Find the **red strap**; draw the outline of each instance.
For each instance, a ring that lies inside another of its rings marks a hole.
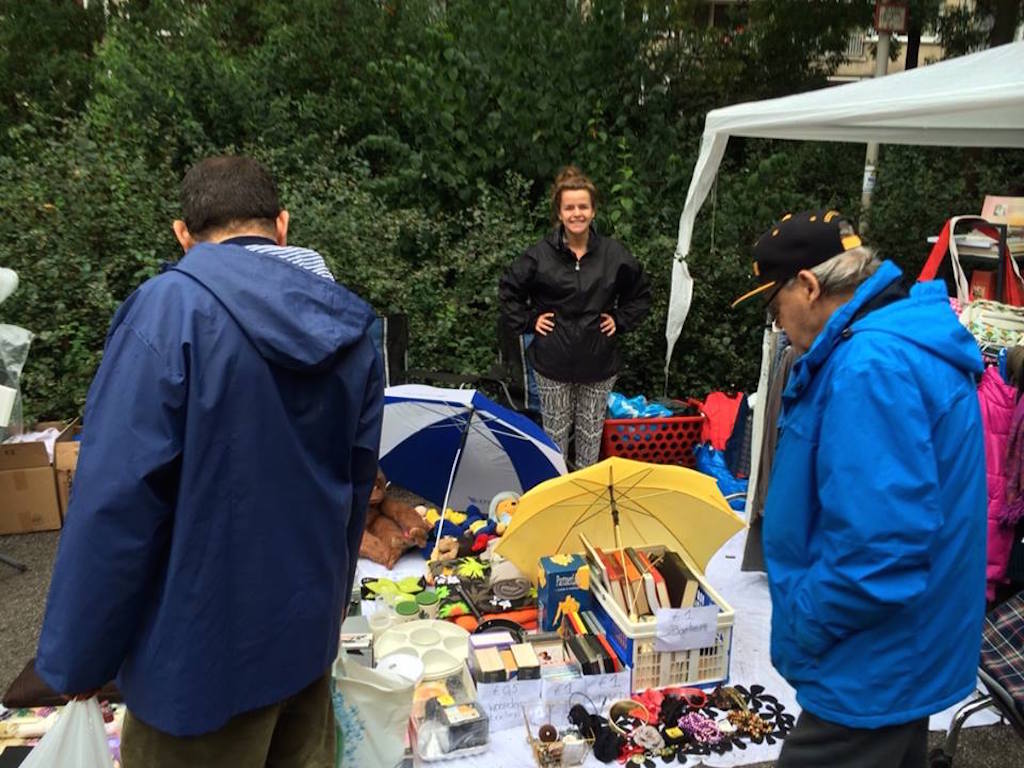
[[[918,283],[935,279],[942,262],[947,256],[950,234],[950,222],[948,219],[944,225],[937,240],[932,249],[917,279]]]
[[[951,221],[947,219],[917,279],[920,282],[935,279],[942,262],[948,255],[950,237],[954,235],[951,231]],[[1024,287],[1018,279],[1012,265],[1009,260],[1013,257],[1007,245],[1004,256],[1003,297],[996,297],[1002,302],[1015,306],[1024,306]],[[982,233],[998,242],[1000,238],[1000,231],[980,218],[971,222],[971,229]]]

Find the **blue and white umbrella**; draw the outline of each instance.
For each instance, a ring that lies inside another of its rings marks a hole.
[[[436,503],[460,510],[473,503],[486,514],[493,496],[505,491],[524,492],[542,481],[567,473],[562,453],[543,430],[526,417],[498,405],[474,389],[447,389],[413,384],[386,388],[380,458],[380,463],[389,480]]]

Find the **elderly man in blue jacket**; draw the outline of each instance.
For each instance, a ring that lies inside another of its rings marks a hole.
[[[780,768],[924,768],[928,717],[967,697],[975,687],[984,608],[986,486],[982,426],[974,378],[983,367],[976,342],[955,318],[942,283],[921,283],[906,291],[900,270],[890,261],[879,262],[840,213],[822,210],[787,215],[757,241],[752,256],[760,286],[735,302],[762,293],[768,300],[769,311],[799,353],[784,391],[781,430],[764,517],[764,552],[772,599],[772,661],[794,688],[803,711],[782,749]]]
[[[334,766],[334,728],[328,674],[338,648],[340,623],[349,598],[379,445],[383,398],[381,365],[367,331],[374,317],[369,306],[334,280],[319,253],[286,245],[288,221],[269,173],[244,156],[204,159],[182,181],[183,218],[173,229],[186,254],[178,264],[139,287],[116,312],[85,408],[85,434],[72,498],[55,565],[36,664],[39,675],[56,690],[83,695],[115,676],[128,704],[121,751],[125,768],[180,766]]]

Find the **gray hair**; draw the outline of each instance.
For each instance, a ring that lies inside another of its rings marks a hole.
[[[880,264],[873,250],[866,246],[859,246],[837,255],[810,270],[818,280],[823,295],[840,295],[851,293],[876,272]]]
[[[818,265],[810,270],[818,280],[823,295],[840,295],[851,293],[876,272],[880,265],[880,261],[871,247],[860,245],[841,253]],[[851,225],[844,221],[839,224],[841,237],[856,234]]]

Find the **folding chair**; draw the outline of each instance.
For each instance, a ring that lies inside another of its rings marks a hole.
[[[974,698],[959,709],[952,720],[943,746],[935,749],[929,755],[929,768],[952,768],[960,731],[967,719],[978,712],[991,708],[1008,721],[1018,735],[1024,740],[1024,592],[1020,592],[991,611],[986,618],[983,632],[981,662],[978,672],[978,677],[985,692],[978,691]]]

